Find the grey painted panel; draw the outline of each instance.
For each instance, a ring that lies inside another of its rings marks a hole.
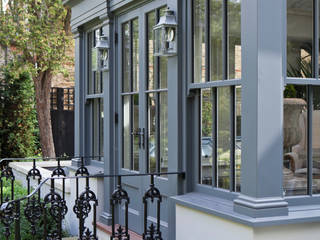
[[[283,84],[282,61],[282,47],[283,31],[281,24],[273,24],[283,22],[285,14],[282,1],[276,0],[242,0],[242,69],[243,73],[242,88],[242,145],[243,149],[242,156],[243,161],[242,166],[242,193],[257,198],[282,196],[282,125],[283,121],[282,110],[282,92]]]
[[[189,208],[194,209],[226,219],[253,227],[261,227],[278,225],[287,224],[291,224],[313,222],[320,222],[320,205],[304,206],[298,208],[294,207],[289,208],[289,215],[285,216],[263,217],[259,218],[255,218],[240,214],[234,211],[233,207],[233,203],[234,202],[200,193],[191,193],[184,195],[171,198],[171,200],[175,205],[178,204]]]
[[[72,7],[72,11],[71,24],[72,28],[82,25],[98,17],[107,13],[107,6],[106,1],[102,0],[87,0],[79,3]]]

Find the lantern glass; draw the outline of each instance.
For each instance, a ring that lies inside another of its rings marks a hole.
[[[165,16],[161,17],[158,24],[153,28],[154,34],[154,56],[173,56],[177,54],[177,26],[174,14],[174,12],[170,10],[167,10]]]
[[[102,35],[102,37],[101,35],[97,41],[97,43],[96,48],[98,52],[97,57],[98,66],[99,70],[104,71],[108,70],[109,68],[108,62],[109,54],[109,46],[108,39],[106,36]]]

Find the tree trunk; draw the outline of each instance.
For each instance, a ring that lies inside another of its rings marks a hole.
[[[42,149],[42,153],[43,157],[55,157],[55,151],[53,138],[51,121],[50,100],[50,94],[51,86],[52,74],[51,70],[47,70],[44,72],[40,72],[37,77],[34,78],[36,105],[37,117],[39,126],[40,136],[40,144]]]

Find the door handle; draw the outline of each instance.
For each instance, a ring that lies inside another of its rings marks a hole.
[[[143,128],[139,128],[134,130],[131,132],[131,135],[140,137],[139,138],[138,141],[139,148],[142,149],[140,148],[144,149],[145,147],[145,129]]]

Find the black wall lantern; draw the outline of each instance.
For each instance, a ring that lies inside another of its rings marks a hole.
[[[103,71],[108,71],[109,69],[109,51],[110,47],[109,46],[108,37],[104,35],[101,35],[97,40],[96,47],[95,47],[97,50],[98,51],[97,56],[98,70]]]
[[[153,29],[154,37],[154,56],[175,56],[177,53],[177,24],[175,15],[173,10],[167,9],[164,16],[161,17],[157,25],[155,25]]]

